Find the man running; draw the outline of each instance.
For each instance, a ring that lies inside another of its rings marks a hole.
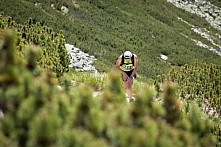
[[[129,51],[127,51],[123,53],[125,54],[120,55],[120,56],[117,61],[115,65],[116,69],[120,71],[122,74],[124,89],[125,89],[130,101],[134,100],[132,96],[132,93],[133,79],[136,78],[136,73],[138,69],[138,60],[137,55],[133,54]]]

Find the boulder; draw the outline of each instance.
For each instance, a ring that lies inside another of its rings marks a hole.
[[[78,48],[77,48],[70,44],[65,44],[66,49],[68,53],[70,56],[70,62],[69,67],[71,67],[75,69],[76,71],[87,72],[95,72],[96,74],[97,70],[92,66],[93,62],[97,59],[93,56],[91,56],[87,53],[85,53]]]

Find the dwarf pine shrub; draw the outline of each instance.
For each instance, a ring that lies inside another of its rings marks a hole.
[[[178,86],[176,92],[177,90],[177,97],[182,100],[185,104],[182,111],[185,111],[185,113],[189,113],[191,110],[191,106],[193,102],[197,102],[197,106],[195,107],[200,107],[200,110],[207,114],[209,118],[216,118],[210,120],[214,120],[218,119],[219,121],[214,121],[213,126],[213,131],[212,131],[214,135],[220,142],[220,133],[216,133],[221,131],[220,129],[220,107],[221,103],[220,98],[220,76],[221,68],[219,65],[211,64],[203,64],[201,67],[198,63],[198,61],[195,61],[194,65],[187,65],[187,64],[183,66],[179,69],[178,70],[172,69],[169,73],[168,75],[159,75],[155,83],[158,92],[162,94],[162,85],[166,82],[164,81],[168,81],[168,77],[169,77],[171,81],[176,83]],[[174,104],[174,106],[168,103],[168,109],[170,106],[175,110],[176,108]],[[172,115],[168,115],[168,117],[172,117]],[[189,124],[185,127],[189,128]],[[171,114],[176,115],[176,112]],[[172,113],[167,113],[170,114]]]
[[[162,105],[155,100],[157,94],[153,87],[145,86],[138,92],[135,102],[127,103],[124,92],[120,75],[114,72],[108,75],[107,83],[105,83],[104,89],[99,97],[95,98],[92,96],[93,88],[84,84],[74,87],[70,90],[58,90],[57,86],[59,83],[54,73],[49,70],[44,70],[40,68],[36,62],[30,59],[37,60],[39,55],[37,48],[31,46],[27,47],[27,53],[26,58],[20,58],[20,56],[16,56],[16,34],[12,31],[7,30],[1,34],[0,59],[0,108],[4,115],[0,119],[0,146],[27,147],[31,146],[38,147],[47,147],[51,146],[56,147],[65,146],[117,146],[121,147],[128,146],[156,146],[160,147],[169,146],[211,146],[215,145],[216,141],[211,133],[211,126],[207,118],[203,118],[201,114],[195,111],[195,107],[180,119],[172,117],[174,119],[168,119],[169,112],[173,113],[175,109],[169,110],[166,102]],[[169,85],[165,87],[165,98],[170,97],[174,98],[175,87]],[[6,62],[8,58],[13,59],[8,63]]]
[[[38,49],[42,50],[41,51],[38,61],[38,65],[45,69],[49,69],[53,71],[56,75],[58,77],[69,70],[68,66],[70,62],[69,56],[65,47],[65,39],[62,31],[55,33],[52,28],[45,26],[44,26],[30,18],[23,24],[18,24],[11,18],[13,17],[6,17],[2,12],[0,15],[0,29],[3,29],[10,28],[16,31],[17,33],[17,44],[15,52],[17,52],[17,55],[22,57],[25,58],[27,50],[25,46],[28,44],[32,44],[42,47]],[[32,58],[31,55],[30,58]]]

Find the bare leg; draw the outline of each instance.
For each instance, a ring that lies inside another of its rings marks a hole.
[[[127,91],[129,99],[132,99],[132,94],[133,90],[132,92],[133,79],[129,78],[128,81],[128,85],[127,89],[128,93]]]
[[[131,98],[132,100],[132,91],[133,79],[128,78],[128,80],[124,82],[124,87],[127,94],[130,100]]]
[[[126,89],[126,91],[128,95],[129,99],[132,99],[132,89]]]

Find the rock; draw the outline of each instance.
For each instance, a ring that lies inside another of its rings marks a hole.
[[[39,6],[39,8],[42,4],[43,3],[39,3],[37,2],[36,1],[35,6]]]
[[[4,116],[4,114],[2,110],[0,108],[0,118],[3,118]]]
[[[70,62],[69,67],[71,67],[75,69],[76,71],[87,72],[92,72],[97,73],[97,70],[92,66],[93,62],[94,61],[96,60],[94,56],[91,56],[87,53],[82,52],[79,48],[77,48],[70,44],[65,44],[66,49],[67,51],[70,55]]]
[[[63,6],[61,6],[61,11],[64,13],[68,13],[68,11],[69,11],[67,7]]]
[[[165,55],[161,54],[161,59],[166,60],[169,58]]]
[[[167,2],[169,2],[175,5],[175,6],[185,10],[191,13],[193,13],[197,15],[206,19],[211,25],[212,26],[217,29],[221,31],[221,23],[220,19],[221,15],[221,8],[218,7],[212,4],[211,3],[204,0],[194,0],[196,1],[188,0],[185,1],[181,0],[167,0]]]
[[[169,2],[180,8],[204,18],[215,28],[219,30],[221,30],[221,8],[218,7],[204,0],[193,0],[195,1],[189,0],[184,0],[186,1],[180,0],[166,0]],[[214,37],[210,35],[210,34],[206,29],[202,29],[196,26],[194,26],[185,21],[181,18],[177,18],[190,26],[191,26],[193,31],[198,34],[199,34],[204,38],[211,42],[212,44],[216,46],[216,48],[214,48],[205,44],[197,40],[191,39],[192,40],[199,46],[206,48],[221,56],[221,43],[218,41],[216,40],[220,39],[219,35],[217,34],[218,39],[214,39]],[[188,38],[190,37],[186,36],[184,36]]]

